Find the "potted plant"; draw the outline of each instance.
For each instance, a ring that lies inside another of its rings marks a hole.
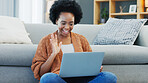
[[[108,12],[106,8],[102,8],[101,11],[101,23],[105,23],[108,17]]]

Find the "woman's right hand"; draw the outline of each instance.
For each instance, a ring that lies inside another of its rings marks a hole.
[[[48,70],[51,70],[51,67],[56,56],[60,51],[62,43],[63,42],[58,43],[57,35],[52,34],[50,40],[52,51],[51,55],[49,57],[46,61],[41,67],[40,72],[40,76],[41,76],[46,73],[50,71]]]
[[[59,43],[59,45],[58,45],[58,41],[56,33],[55,35],[53,34],[52,33],[50,41],[52,46],[52,53],[53,55],[57,55],[59,52],[61,48],[62,42]]]

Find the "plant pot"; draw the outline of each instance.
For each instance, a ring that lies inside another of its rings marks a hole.
[[[101,19],[101,23],[105,23],[105,19]]]

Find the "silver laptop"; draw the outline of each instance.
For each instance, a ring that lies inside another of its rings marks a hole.
[[[59,76],[64,78],[65,77],[74,77],[89,76],[95,76],[99,74],[100,72],[100,70],[104,56],[104,52],[77,52],[75,53],[64,53],[63,55],[60,71]]]

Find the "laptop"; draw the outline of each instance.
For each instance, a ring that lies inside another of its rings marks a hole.
[[[78,52],[74,53],[64,53],[62,59],[60,70],[59,76],[63,78],[70,77],[75,77],[90,76],[97,76],[100,72],[100,70],[104,56],[104,52]]]

